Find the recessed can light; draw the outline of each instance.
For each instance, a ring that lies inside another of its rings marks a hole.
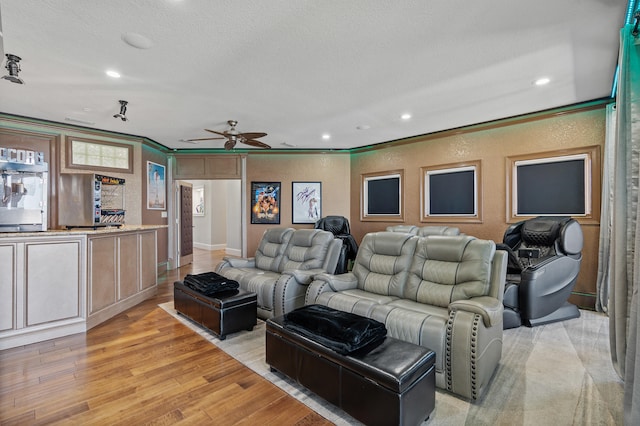
[[[363,125],[358,125],[356,128],[359,130],[365,130],[370,129],[371,126],[367,124],[361,124]]]
[[[325,134],[322,134],[322,138],[323,140],[327,140],[331,138],[331,135],[327,133],[323,133]]]
[[[403,120],[407,120],[411,119],[412,115],[408,113],[405,113],[401,115],[401,119]]]
[[[550,82],[550,78],[544,77],[542,78],[538,78],[540,79],[535,80],[534,84],[538,86],[542,86],[547,84]]]
[[[130,32],[122,34],[121,39],[127,44],[133,47],[140,49],[147,49],[152,48],[154,44],[152,40],[151,40],[145,36],[138,33],[133,32]]]
[[[113,78],[119,78],[122,76],[117,71],[111,70],[107,70],[106,73],[109,76]]]

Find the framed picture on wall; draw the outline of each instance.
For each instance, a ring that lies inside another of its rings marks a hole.
[[[403,196],[403,180],[404,170],[395,170],[391,171],[365,174],[361,175],[362,180],[361,199],[361,221],[404,221]]]
[[[507,157],[507,170],[511,172],[507,176],[507,219],[512,222],[538,216],[569,216],[580,218],[583,223],[598,223],[600,208],[600,169],[600,149],[597,145],[587,147]]]
[[[421,167],[421,222],[468,222],[477,223],[482,221],[482,213],[481,160],[425,167]]]
[[[292,223],[297,224],[314,223],[321,218],[321,182],[292,182]]]
[[[281,182],[251,182],[251,224],[280,224],[280,212]]]
[[[192,195],[193,208],[192,212],[193,216],[205,216],[205,194],[203,186],[193,187],[193,197]]]
[[[149,161],[147,161],[147,209],[152,210],[166,210],[166,193],[165,166]]]

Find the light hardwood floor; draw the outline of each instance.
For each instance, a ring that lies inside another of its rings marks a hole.
[[[11,349],[0,351],[0,425],[75,424],[89,425],[196,424],[229,425],[234,424],[297,425],[326,425],[330,422],[232,358],[174,319],[157,305],[173,299],[173,281],[182,279],[186,274],[211,271],[223,255],[222,251],[195,250],[193,264],[160,275],[158,295],[84,333]]]

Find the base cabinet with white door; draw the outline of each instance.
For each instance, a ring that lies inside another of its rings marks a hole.
[[[156,294],[157,290],[157,238],[156,227],[138,227],[131,229],[118,229],[55,231],[24,234],[0,234],[0,350],[85,331]]]

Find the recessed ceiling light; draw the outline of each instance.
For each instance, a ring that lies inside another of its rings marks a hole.
[[[107,70],[106,73],[109,76],[113,78],[119,78],[122,76],[117,71],[111,70]]]
[[[363,125],[358,125],[356,128],[359,130],[365,130],[370,129],[371,126],[366,124],[361,124]]]
[[[322,138],[323,140],[327,140],[331,138],[331,135],[327,133],[323,133],[325,134],[322,134]]]
[[[540,78],[536,80],[535,80],[534,84],[538,86],[542,86],[548,84],[550,81],[550,79],[546,77],[542,77],[544,78]]]
[[[133,47],[140,49],[147,49],[152,48],[154,44],[152,40],[143,35],[133,32],[129,32],[122,34],[121,39],[127,44]]]
[[[405,113],[401,115],[401,119],[403,120],[407,120],[411,119],[412,115],[408,113]]]

